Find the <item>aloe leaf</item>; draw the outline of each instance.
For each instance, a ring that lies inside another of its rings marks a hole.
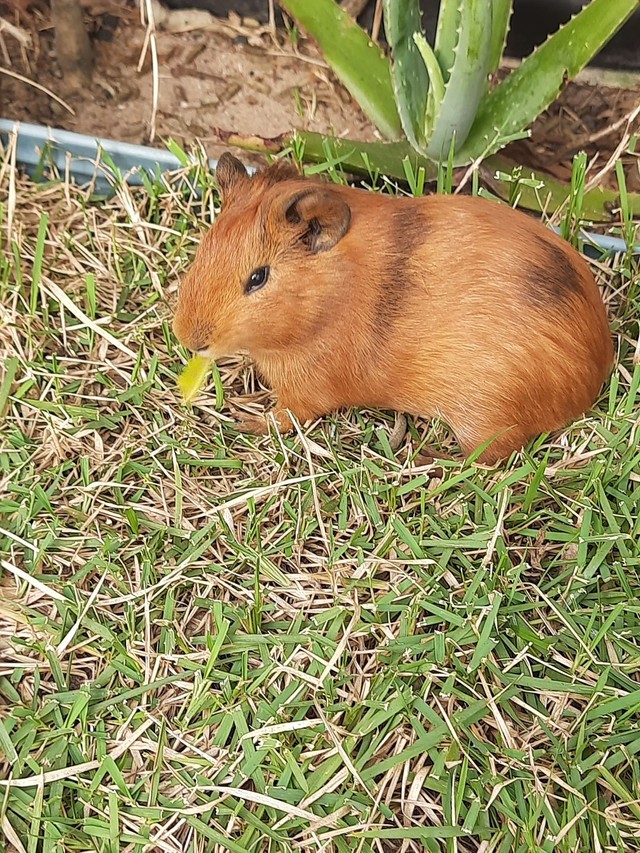
[[[455,57],[455,50],[459,36],[461,0],[441,0],[434,44],[434,51],[441,69],[444,81],[448,81]]]
[[[522,182],[518,185],[518,207],[533,211],[542,212],[557,211],[571,200],[572,190],[569,184],[554,177],[525,168],[501,154],[494,154],[484,160],[480,170],[485,173],[486,182],[497,195],[506,200],[510,198],[513,192],[513,181],[499,177],[499,173],[512,174],[516,168],[521,171]],[[579,215],[583,222],[600,223],[619,222],[620,197],[618,192],[603,187],[596,187],[584,193]],[[630,193],[630,217],[640,217],[640,193]]]
[[[216,135],[226,144],[261,154],[274,155],[296,146],[297,141],[302,143],[304,161],[310,163],[326,163],[329,155],[348,172],[368,178],[372,172],[378,171],[390,178],[404,181],[406,177],[405,162],[409,161],[415,173],[419,167],[425,168],[426,180],[436,180],[437,168],[433,161],[418,154],[408,142],[387,143],[383,142],[366,143],[355,140],[332,138],[313,132],[297,131],[272,138],[249,136],[218,130]],[[518,188],[518,207],[537,212],[556,211],[566,203],[570,195],[570,185],[548,175],[527,170]],[[585,193],[581,210],[581,219],[595,223],[607,223],[620,220],[614,212],[620,205],[619,195],[611,189],[595,188]],[[482,163],[481,170],[493,192],[508,202],[513,192],[513,182],[499,177],[499,173],[511,173],[518,164],[500,155],[492,155]],[[630,216],[640,217],[640,193],[627,193]]]
[[[492,20],[491,43],[489,55],[488,74],[493,74],[499,66],[501,61],[509,30],[509,26],[512,12],[513,0],[492,0]]]
[[[457,162],[469,162],[497,151],[502,146],[504,138],[527,128],[557,97],[567,81],[579,73],[610,39],[640,5],[640,0],[592,0],[589,4],[534,51],[504,80],[486,97],[481,105],[463,149],[458,151]]]
[[[404,181],[406,177],[404,162],[407,161],[415,173],[422,167],[425,171],[425,177],[428,182],[437,178],[437,166],[433,161],[420,154],[405,140],[397,142],[365,142],[344,138],[328,137],[320,133],[305,131],[286,132],[276,137],[267,138],[255,136],[248,136],[218,129],[215,133],[223,143],[249,151],[269,155],[276,155],[288,150],[298,152],[302,149],[302,160],[306,163],[320,163],[338,165],[347,173],[369,178],[377,173]]]
[[[333,0],[280,0],[280,4],[309,36],[316,41],[326,61],[339,79],[358,103],[363,111],[383,135],[389,139],[401,139],[403,129],[395,103],[389,61],[380,48],[372,42],[367,33]]]
[[[426,114],[423,121],[428,134],[432,128],[433,118],[439,112],[440,106],[445,95],[445,84],[440,66],[434,52],[424,36],[420,33],[414,33],[414,40],[423,59],[429,76],[430,86],[427,101],[427,107]]]
[[[457,149],[464,144],[475,117],[485,90],[490,56],[492,32],[492,4],[484,0],[464,0],[460,5],[459,34],[444,96],[438,104],[436,100],[434,114],[430,116],[433,126],[428,134],[427,155],[437,160],[441,159],[449,151],[453,138]]]
[[[421,12],[418,0],[383,0],[385,34],[390,47],[392,56],[391,73],[396,103],[403,129],[407,138],[418,151],[424,150],[425,142],[425,118],[429,85],[429,77],[414,38],[415,34],[421,33]]]

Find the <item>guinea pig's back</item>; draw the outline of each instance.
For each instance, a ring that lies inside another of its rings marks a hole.
[[[389,229],[399,234],[403,228],[392,224],[396,216],[402,222],[409,252],[403,263],[403,315],[391,320],[390,371],[398,377],[397,387],[405,405],[415,398],[431,396],[434,410],[447,414],[450,422],[455,408],[462,422],[470,405],[478,411],[503,406],[505,420],[521,417],[542,431],[574,418],[591,407],[612,366],[613,350],[605,306],[586,261],[567,243],[535,219],[496,202],[474,197],[431,196],[397,203],[400,215],[389,206]]]
[[[421,200],[420,216],[434,231],[433,238],[424,241],[416,261],[423,268],[449,269],[449,278],[442,292],[447,296],[443,308],[458,315],[456,320],[472,322],[475,316],[480,322],[492,317],[505,332],[521,331],[530,337],[533,330],[550,326],[546,334],[579,352],[584,349],[585,357],[606,376],[611,366],[613,351],[605,307],[599,289],[586,261],[571,245],[536,219],[499,203],[476,197],[432,196]]]

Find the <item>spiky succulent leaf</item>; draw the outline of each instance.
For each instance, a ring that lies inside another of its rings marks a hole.
[[[485,90],[489,64],[492,34],[492,4],[486,0],[460,0],[459,34],[444,94],[439,102],[434,98],[434,110],[427,120],[432,126],[427,128],[427,155],[437,160],[446,156],[454,139],[456,150],[464,143],[472,125]]]
[[[461,11],[461,6],[464,0],[441,0],[434,44],[434,51],[440,67],[444,81],[448,81],[455,56],[455,50],[459,36],[459,26]]]
[[[385,34],[392,55],[391,73],[397,108],[405,135],[414,147],[419,151],[423,151],[425,143],[425,118],[429,85],[429,76],[413,36],[421,31],[421,13],[419,0],[383,0]]]
[[[325,59],[333,71],[381,133],[389,139],[398,139],[402,137],[403,128],[396,107],[391,77],[390,62],[379,47],[373,43],[366,32],[333,0],[279,0],[281,6],[311,38],[316,41]]]
[[[403,163],[408,160],[414,172],[424,167],[427,180],[435,180],[437,176],[437,166],[433,161],[421,155],[405,140],[398,142],[365,142],[358,140],[329,137],[319,133],[299,130],[284,133],[276,137],[268,138],[249,136],[218,129],[215,134],[224,144],[266,155],[275,155],[287,151],[297,152],[304,163],[323,163],[341,167],[345,172],[369,177],[382,174],[391,178],[404,180],[406,175]]]
[[[426,113],[423,119],[426,134],[430,134],[433,124],[433,116],[438,113],[446,91],[441,69],[435,54],[425,37],[420,33],[414,33],[414,39],[422,57],[429,76],[430,86],[427,99]],[[427,153],[421,148],[421,153]]]
[[[321,134],[305,131],[297,131],[266,139],[218,130],[216,135],[227,144],[254,152],[273,155],[293,148],[298,150],[301,146],[303,161],[310,163],[339,163],[346,171],[369,178],[377,172],[399,180],[406,180],[405,161],[409,162],[414,172],[419,168],[424,168],[427,180],[435,180],[437,168],[433,161],[418,154],[407,141],[390,143],[380,142],[367,143],[349,139],[327,137]],[[533,211],[555,211],[567,202],[570,195],[570,185],[548,175],[527,171],[518,191],[518,206]],[[582,217],[585,221],[609,223],[618,217],[610,212],[620,206],[618,191],[597,187],[583,194]],[[485,159],[481,171],[490,178],[487,182],[495,193],[507,201],[513,193],[513,182],[500,177],[500,173],[510,174],[517,164],[498,154]],[[640,193],[627,193],[627,202],[631,216],[640,216]]]
[[[591,2],[530,55],[483,100],[464,147],[457,154],[457,163],[469,162],[498,150],[506,137],[524,130],[556,99],[566,82],[580,72],[640,6],[640,0],[591,0]]]
[[[494,73],[499,66],[501,61],[509,30],[509,26],[512,12],[513,0],[491,0],[492,6],[492,22],[491,43],[488,68],[488,74]]]

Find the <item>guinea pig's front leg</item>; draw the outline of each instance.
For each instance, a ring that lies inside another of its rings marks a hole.
[[[265,435],[270,433],[275,421],[275,425],[280,433],[285,434],[291,432],[294,427],[290,412],[294,415],[299,423],[302,424],[314,418],[313,413],[279,403],[271,410],[267,414],[254,416],[248,415],[242,418],[238,424],[241,431],[256,435]]]
[[[274,420],[279,432],[284,433],[292,432],[293,424],[290,417],[286,411],[275,409],[264,415],[251,415],[243,416],[238,423],[239,430],[246,433],[256,435],[265,435],[269,434],[273,426]]]

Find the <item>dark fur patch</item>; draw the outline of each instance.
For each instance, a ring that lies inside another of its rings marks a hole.
[[[211,324],[205,321],[199,320],[194,323],[188,343],[188,348],[193,351],[197,351],[205,349],[211,345],[213,334]]]
[[[398,201],[390,205],[389,244],[394,250],[386,260],[386,267],[382,289],[376,309],[375,322],[376,332],[387,338],[397,318],[403,312],[405,303],[405,293],[410,284],[410,259],[419,245],[424,242],[428,229],[428,225],[418,206],[408,202]]]
[[[243,164],[229,152],[224,152],[219,159],[215,174],[215,178],[221,193],[224,202],[233,193],[234,189],[248,180],[248,174]]]
[[[567,256],[559,247],[536,236],[537,242],[545,259],[545,264],[533,263],[526,269],[526,278],[529,286],[528,295],[533,303],[544,306],[564,301],[572,296],[581,293],[581,283],[579,274]]]
[[[265,189],[283,181],[299,179],[302,176],[292,164],[284,160],[280,160],[271,164],[263,170],[256,173],[254,177],[255,181],[260,183]]]

